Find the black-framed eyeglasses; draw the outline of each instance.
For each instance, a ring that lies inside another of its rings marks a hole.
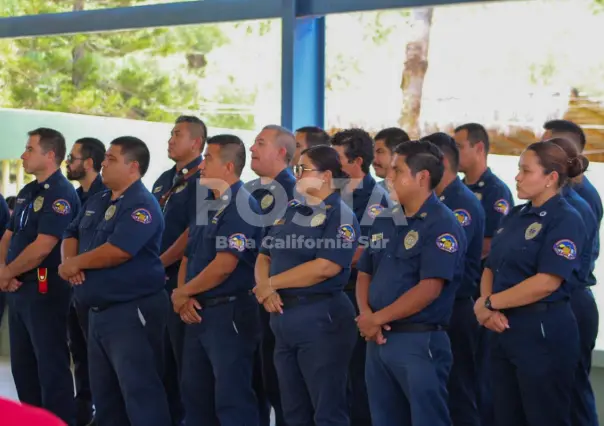
[[[292,170],[296,177],[300,177],[303,173],[305,171],[320,171],[322,170],[311,168],[306,167],[303,165],[294,165],[292,168]]]

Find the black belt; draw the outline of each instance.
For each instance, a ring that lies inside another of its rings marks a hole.
[[[17,280],[21,282],[28,282],[33,281],[38,282],[38,274],[37,267],[36,269],[28,271],[16,277]]]
[[[232,302],[243,296],[250,296],[254,293],[250,290],[240,294],[225,296],[219,296],[211,298],[198,300],[203,308],[208,308]]]
[[[344,291],[355,291],[356,289],[356,282],[348,282],[344,288]]]
[[[412,323],[391,323],[390,326],[390,332],[399,332],[403,333],[408,332],[424,332],[443,331],[447,329],[447,327],[442,325],[434,324]]]
[[[557,300],[559,301],[549,302],[538,302],[524,306],[506,309],[501,310],[501,312],[507,315],[511,314],[522,313],[535,313],[544,312],[555,307],[561,306],[568,303],[568,299]]]
[[[332,293],[316,293],[318,294],[300,295],[280,295],[282,301],[285,307],[290,307],[302,304],[311,303],[330,298],[335,295]]]

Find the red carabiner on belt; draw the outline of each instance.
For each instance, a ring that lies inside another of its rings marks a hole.
[[[39,293],[44,294],[48,293],[48,275],[47,268],[39,268],[37,269],[38,279],[38,289]]]

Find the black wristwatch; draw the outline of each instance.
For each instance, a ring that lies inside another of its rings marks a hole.
[[[488,310],[492,311],[496,311],[497,310],[493,308],[491,302],[491,296],[489,295],[485,300],[484,305]]]

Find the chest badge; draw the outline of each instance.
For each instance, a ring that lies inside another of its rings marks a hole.
[[[181,185],[176,188],[174,192],[176,194],[181,192],[186,188],[187,184],[185,183]]]
[[[482,194],[478,192],[474,192],[474,194],[479,201],[483,200],[482,199]]]
[[[273,195],[269,194],[266,194],[261,200],[261,207],[263,210],[268,208],[269,207],[270,207],[274,200],[274,199]]]
[[[311,226],[315,227],[319,226],[323,224],[326,218],[325,214],[319,213],[312,218],[310,224],[312,225]]]
[[[114,216],[116,210],[116,206],[114,205],[110,205],[105,212],[104,217],[105,220],[108,221]]]
[[[525,238],[526,240],[530,240],[536,237],[542,228],[541,224],[537,222],[534,223],[528,226],[525,232]]]
[[[418,241],[419,237],[418,232],[416,231],[409,231],[405,237],[404,240],[404,245],[407,250],[408,250],[414,247]]]
[[[163,187],[164,186],[159,185],[161,186],[156,187],[153,191],[153,193],[157,193],[161,191]]]
[[[38,196],[35,200],[33,204],[33,206],[34,212],[38,212],[42,208],[44,200],[44,197],[40,196]]]

